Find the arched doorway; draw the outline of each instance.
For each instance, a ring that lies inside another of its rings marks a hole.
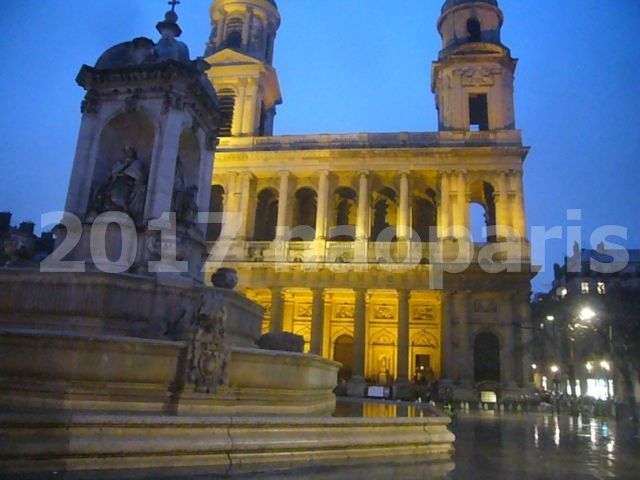
[[[474,344],[474,378],[476,383],[488,381],[496,382],[500,383],[501,377],[500,352],[500,344],[499,340],[493,333],[487,332],[483,332],[477,335]]]
[[[353,349],[353,338],[349,335],[342,335],[335,340],[334,345],[334,352],[333,359],[337,362],[341,363],[342,367],[339,371],[338,376],[339,380],[343,380],[347,381],[351,379],[352,373]]]

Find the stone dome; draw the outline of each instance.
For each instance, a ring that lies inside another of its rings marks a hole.
[[[486,3],[498,7],[498,0],[446,0],[442,8],[442,12],[460,5],[474,3]]]
[[[147,37],[142,37],[113,46],[104,52],[97,61],[95,67],[99,69],[115,69],[155,63],[170,60],[186,63],[191,62],[188,45],[176,39],[183,33],[177,22],[178,17],[175,12],[171,11],[165,15],[165,19],[157,24],[156,28],[162,36],[157,43]]]

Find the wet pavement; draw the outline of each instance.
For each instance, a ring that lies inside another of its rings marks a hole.
[[[612,478],[640,480],[640,440],[637,429],[630,425],[609,420],[539,414],[521,415],[494,415],[485,412],[481,414],[461,416],[452,429],[456,435],[455,470],[447,476],[447,480],[470,479],[505,479],[550,479],[579,480]]]
[[[451,461],[432,464],[421,463],[417,457],[414,464],[383,464],[373,463],[350,467],[313,468],[293,471],[223,477],[192,471],[178,473],[158,472],[137,472],[130,475],[107,473],[87,477],[70,475],[3,477],[0,473],[0,479],[9,478],[32,479],[86,478],[97,479],[130,478],[150,480],[205,480],[221,478],[264,480],[424,480],[428,479],[461,480],[548,480],[566,480],[617,479],[640,480],[640,437],[638,429],[624,423],[618,423],[613,420],[563,416],[557,417],[551,414],[496,414],[492,412],[481,412],[461,415],[451,429],[456,435],[456,452]],[[343,405],[340,416],[400,417],[430,415],[429,411],[421,412],[419,408],[387,405],[365,406]]]

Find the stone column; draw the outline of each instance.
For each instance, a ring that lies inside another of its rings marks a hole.
[[[361,171],[359,179],[358,206],[358,212],[357,216],[355,254],[356,262],[361,263],[366,262],[368,255],[369,221],[370,206],[369,185],[369,171]]]
[[[276,234],[276,240],[281,241],[284,239],[288,224],[287,214],[288,210],[288,191],[290,172],[288,171],[279,171],[280,178],[279,193],[278,214]]]
[[[513,226],[516,233],[523,239],[527,239],[527,225],[524,199],[523,172],[514,172],[510,177],[511,189],[515,194],[514,201],[511,209]]]
[[[400,173],[400,197],[399,202],[398,223],[396,231],[398,239],[402,241],[405,241],[409,239],[409,219],[410,215],[409,208],[409,172],[404,171]]]
[[[324,319],[324,290],[320,288],[312,289],[313,299],[312,315],[311,338],[311,353],[321,356],[323,349]]]
[[[467,184],[465,172],[456,172],[450,180],[450,185],[456,190],[451,192],[451,196],[453,200],[451,203],[452,208],[453,226],[453,237],[460,239],[467,238],[466,234],[469,228],[467,221],[468,215],[466,211],[467,209]]]
[[[472,386],[474,375],[473,368],[473,363],[472,359],[473,355],[469,335],[469,323],[470,319],[469,304],[469,292],[465,291],[461,291],[456,294],[454,301],[455,307],[456,326],[458,345],[458,356],[457,360],[458,366],[458,376],[463,386]]]
[[[518,349],[521,368],[517,371],[521,378],[516,378],[525,389],[530,386],[529,374],[532,362],[532,327],[530,299],[528,291],[524,292],[520,291],[515,296],[517,303],[517,314],[515,327],[516,347]]]
[[[260,99],[258,79],[254,78],[247,78],[246,83],[244,98],[242,134],[246,136],[254,136],[256,131],[256,126],[259,115],[258,115]]]
[[[245,50],[250,42],[251,29],[253,17],[253,9],[248,7],[247,13],[243,20],[242,41],[242,45]]]
[[[368,217],[370,208],[369,205],[369,194],[368,192],[369,182],[368,178],[369,172],[367,171],[360,172],[359,185],[358,208],[356,235],[357,240],[366,240],[368,237]]]
[[[517,300],[516,295],[512,295],[504,299],[503,311],[508,315],[502,322],[504,335],[501,341],[500,363],[501,371],[501,381],[505,387],[512,388],[516,386],[516,372],[513,366],[519,363],[516,358],[515,343],[515,327],[517,315]]]
[[[318,198],[316,222],[316,241],[322,241],[326,239],[327,219],[328,187],[329,188],[329,170],[322,170],[319,175]]]
[[[397,294],[398,298],[398,358],[397,362],[398,368],[398,383],[408,383],[410,377],[409,372],[409,325],[410,321],[409,316],[409,306],[410,292],[407,290],[398,290]]]
[[[233,114],[232,129],[232,136],[235,137],[243,136],[244,113],[246,101],[247,89],[247,78],[243,78],[239,80],[237,87],[238,91],[235,101],[235,106]]]
[[[441,223],[439,227],[440,233],[440,238],[448,238],[452,236],[451,227],[451,209],[450,176],[448,172],[443,172],[441,176],[441,180],[440,195]]]
[[[502,171],[498,173],[497,192],[495,192],[496,214],[496,224],[497,230],[496,235],[499,240],[504,240],[510,237],[509,233],[512,226],[509,204],[509,191],[506,173]]]
[[[283,305],[284,301],[282,288],[276,287],[271,289],[272,300],[271,307],[270,332],[274,333],[278,333],[283,331]]]
[[[237,222],[239,221],[238,216],[237,196],[238,174],[237,172],[229,172],[228,176],[226,189],[224,197],[223,218],[223,223],[220,238],[222,240],[228,240],[235,235]]]
[[[251,190],[252,172],[243,172],[240,181],[241,188],[240,195],[240,223],[239,240],[243,241],[246,240],[248,233],[248,226],[249,210],[251,195]]]
[[[452,321],[452,307],[451,309],[452,295],[448,292],[442,292],[441,297],[441,364],[442,368],[441,375],[441,379],[451,381],[454,377],[455,362],[456,358],[453,348],[453,343],[452,332],[453,328]]]
[[[353,376],[348,387],[348,395],[360,397],[364,396],[365,383],[364,379],[366,340],[366,289],[355,289],[354,329],[353,362]]]

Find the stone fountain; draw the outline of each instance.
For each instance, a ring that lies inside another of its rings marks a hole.
[[[76,81],[87,91],[64,217],[55,230],[56,250],[40,263],[25,261],[0,271],[0,473],[120,471],[119,478],[129,472],[152,469],[201,469],[208,473],[281,469],[298,465],[360,463],[374,459],[449,460],[453,438],[446,428],[448,420],[440,417],[377,419],[331,418],[336,402],[332,392],[340,364],[302,353],[260,350],[256,345],[261,331],[263,309],[232,289],[235,283],[232,272],[219,272],[212,287],[202,277],[207,253],[204,240],[213,164],[220,114],[216,94],[204,72],[210,67],[202,60],[191,61],[187,46],[178,40],[181,32],[173,9],[157,27],[162,39],[137,38],[108,49],[93,67],[83,66]]]

